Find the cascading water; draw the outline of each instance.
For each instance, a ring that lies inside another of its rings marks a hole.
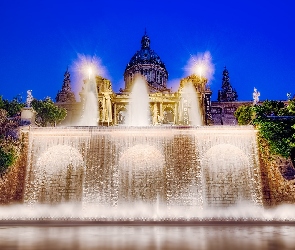
[[[126,123],[127,126],[146,126],[150,125],[151,115],[150,117],[149,98],[147,84],[143,77],[139,75],[138,74],[135,78],[129,100],[127,116]]]
[[[77,202],[82,205],[88,213],[77,216],[85,219],[90,213],[93,218],[100,219],[136,219],[141,218],[162,220],[182,218],[184,214],[189,218],[198,217],[199,209],[234,206],[242,202],[249,202],[255,205],[262,205],[259,166],[257,157],[256,132],[250,128],[242,129],[238,127],[224,128],[211,127],[186,128],[172,127],[102,128],[98,127],[84,128],[76,128],[45,129],[31,127],[30,134],[29,164],[26,180],[24,201],[29,204],[33,203],[60,204],[64,202]],[[100,211],[94,215],[92,211]],[[92,206],[97,208],[91,211]]]

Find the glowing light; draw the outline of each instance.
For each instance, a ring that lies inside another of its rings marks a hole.
[[[204,65],[200,64],[198,65],[196,65],[196,69],[197,75],[200,75],[198,76],[202,77],[203,73],[204,75],[205,69]]]
[[[108,79],[110,79],[110,77],[106,69],[103,65],[101,59],[96,56],[89,56],[82,54],[78,54],[78,56],[77,60],[72,63],[74,64],[70,67],[73,74],[72,81],[73,85],[73,89],[75,93],[77,99],[79,100],[79,94],[83,85],[84,80],[92,78],[98,75]]]
[[[84,79],[87,77],[95,75],[99,75],[103,77],[107,77],[106,74],[106,70],[104,66],[102,64],[101,59],[95,56],[88,56],[80,54],[78,54],[78,60],[75,62],[74,71],[79,73]]]
[[[205,51],[207,52],[196,54],[198,55],[192,55],[185,68],[186,74],[190,75],[194,74],[200,77],[205,77],[208,81],[208,82],[213,79],[213,76],[215,69],[214,65],[212,61],[212,57],[210,52],[209,51]]]
[[[88,67],[88,78],[90,81],[92,74],[92,68],[90,67]]]

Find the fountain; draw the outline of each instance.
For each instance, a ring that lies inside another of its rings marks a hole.
[[[83,101],[82,99],[83,107],[83,113],[81,118],[79,122],[78,123],[79,126],[97,126],[98,124],[98,116],[99,118],[98,111],[97,91],[95,79],[92,74],[92,70],[90,67],[88,70],[88,78],[85,82],[85,86],[83,90]]]
[[[182,102],[188,101],[190,120],[194,126],[149,126],[149,106],[144,80],[140,77],[134,85],[129,106],[128,126],[101,127],[97,126],[84,126],[49,128],[32,127],[22,132],[28,139],[26,175],[24,186],[23,201],[25,205],[1,212],[3,218],[8,220],[12,218],[26,222],[32,218],[40,221],[101,222],[144,222],[163,223],[172,222],[235,221],[254,221],[281,220],[276,212],[264,213],[261,175],[256,136],[257,131],[252,127],[200,126],[202,123],[197,115],[192,119],[193,113],[198,111],[198,97],[191,88],[183,89]],[[89,80],[85,97],[94,96],[95,90]],[[288,216],[288,220],[294,221],[294,215]],[[97,115],[96,111],[88,114]]]
[[[64,213],[54,213],[52,206],[58,206],[60,210],[67,211],[66,219],[84,221],[173,221],[202,220],[218,216],[217,211],[247,204],[259,211],[262,207],[262,196],[260,178],[260,171],[256,141],[256,131],[251,127],[204,127],[198,115],[193,115],[194,112],[198,113],[198,98],[193,87],[184,88],[182,102],[188,101],[190,110],[188,114],[194,126],[149,126],[149,100],[144,79],[138,77],[133,87],[130,100],[127,122],[128,126],[108,127],[87,126],[56,128],[30,128],[28,132],[29,142],[27,173],[25,182],[24,203],[35,207],[43,207],[42,218],[59,220],[64,218]],[[253,219],[256,215],[252,214],[248,217]],[[93,94],[93,90],[89,89],[88,93]]]
[[[181,94],[181,98],[180,107],[184,110],[182,119],[184,124],[186,125],[199,126],[204,125],[203,122],[201,114],[200,99],[198,94],[192,82],[188,82],[183,88]]]
[[[32,128],[29,132],[30,141],[28,170],[25,191],[25,203],[36,203],[59,204],[65,202],[77,202],[87,206],[91,205],[121,208],[141,204],[156,206],[198,208],[231,206],[247,201],[257,205],[262,205],[262,197],[259,179],[259,168],[255,138],[256,134],[255,130],[249,128],[245,129],[235,128],[230,129],[201,127],[136,127],[131,129],[123,128],[78,127],[56,129]]]
[[[127,116],[126,123],[127,126],[147,126],[150,124],[151,116],[150,118],[149,103],[149,99],[147,86],[146,82],[142,76],[138,74],[135,78],[130,96]]]

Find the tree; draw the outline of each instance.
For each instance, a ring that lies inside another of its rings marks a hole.
[[[271,153],[280,155],[287,158],[290,157],[294,160],[295,135],[294,137],[295,129],[294,130],[295,119],[294,114],[292,111],[292,107],[294,100],[290,102],[287,107],[283,102],[277,101],[270,101],[266,100],[260,105],[254,105],[253,109],[255,113],[255,117],[252,122],[258,129],[262,137],[266,139],[269,145]],[[291,104],[291,107],[288,106]]]
[[[290,100],[287,107],[288,110],[291,115],[295,116],[295,98],[291,100]]]
[[[25,105],[26,104],[22,103],[22,99],[21,96],[17,96],[12,99],[12,101],[6,100],[8,99],[3,99],[1,95],[0,97],[0,109],[3,109],[7,111],[8,115],[8,117],[12,117],[15,116],[21,112],[21,110]]]
[[[248,105],[243,105],[239,107],[238,107],[234,114],[234,115],[237,120],[239,125],[246,125],[250,124],[253,118],[254,111],[252,106]]]
[[[31,105],[33,108],[37,113],[36,117],[37,125],[43,126],[44,127],[48,125],[49,124],[52,126],[54,126],[63,120],[64,120],[67,114],[66,109],[58,107],[54,103],[51,99],[47,97],[43,100],[39,100],[35,99],[32,101]]]
[[[238,124],[241,125],[253,124],[259,131],[260,136],[266,140],[269,146],[270,152],[275,155],[279,155],[286,158],[290,157],[294,163],[295,155],[295,99],[292,100],[290,100],[287,106],[281,101],[272,101],[266,100],[260,105],[249,106],[245,105],[241,106],[236,110],[235,115],[238,121]]]

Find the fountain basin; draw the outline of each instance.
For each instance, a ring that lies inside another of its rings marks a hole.
[[[24,193],[24,204],[59,204],[73,202],[83,205],[114,207],[118,208],[132,205],[145,204],[158,207],[180,207],[195,208],[226,207],[235,205],[245,201],[262,207],[262,199],[260,173],[256,137],[256,131],[251,127],[207,127],[167,126],[127,127],[75,127],[53,128],[32,128],[22,133],[28,133],[29,142],[27,170]]]

